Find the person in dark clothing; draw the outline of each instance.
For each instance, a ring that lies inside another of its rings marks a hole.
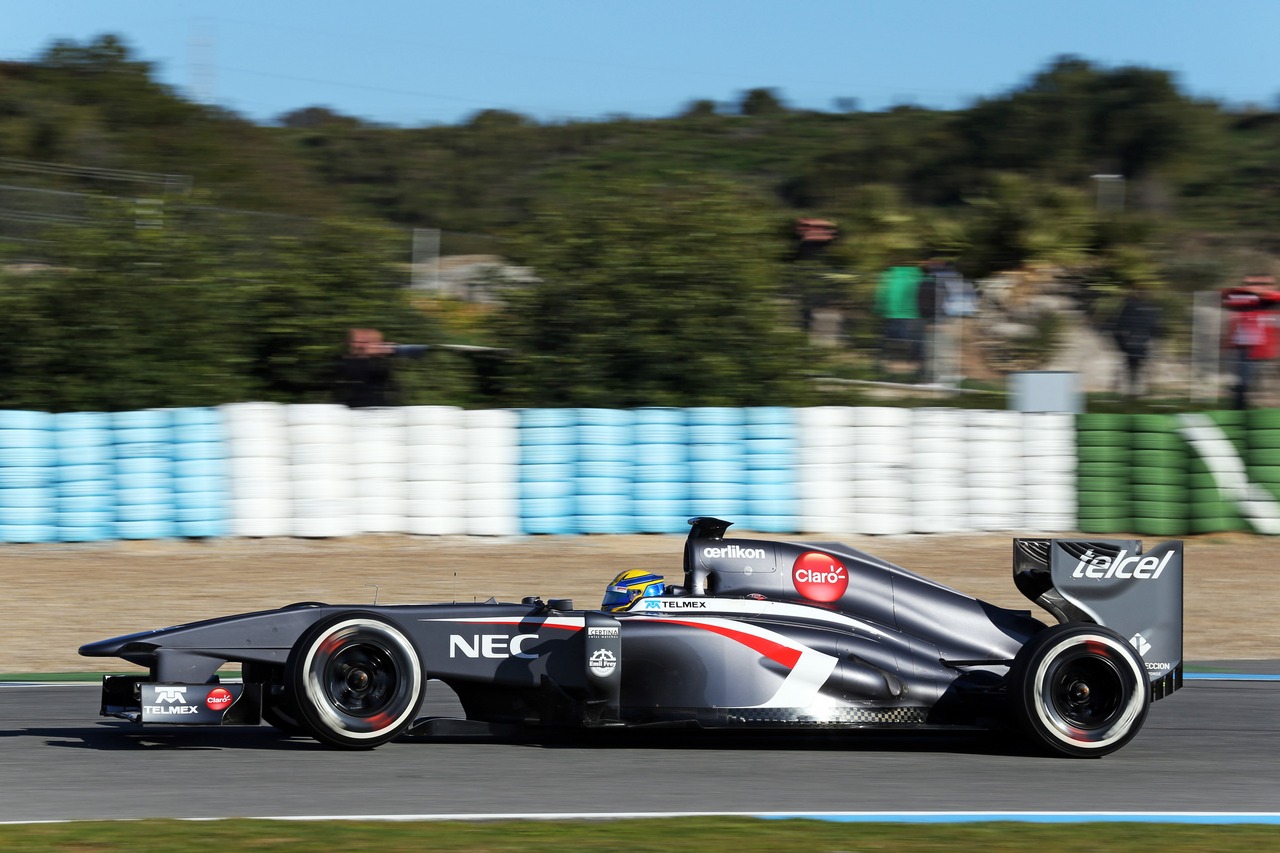
[[[1125,299],[1116,320],[1114,331],[1115,342],[1126,360],[1127,388],[1122,388],[1131,396],[1136,396],[1143,392],[1143,368],[1149,354],[1152,339],[1159,334],[1159,310],[1142,290],[1134,290]]]
[[[374,329],[352,328],[348,334],[348,351],[340,365],[337,386],[339,401],[351,408],[382,407],[396,405],[398,391],[390,361],[390,357],[419,357],[429,349],[429,345],[408,345],[385,342],[380,331]]]

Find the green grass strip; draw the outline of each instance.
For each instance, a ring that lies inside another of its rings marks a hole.
[[[58,850],[93,851],[144,850],[150,853],[189,853],[193,848],[271,853],[275,851],[359,850],[363,853],[390,851],[454,851],[460,853],[595,851],[732,851],[736,853],[852,851],[906,853],[953,853],[962,849],[989,853],[1024,853],[1029,850],[1051,850],[1057,853],[1149,853],[1155,846],[1164,853],[1212,850],[1216,853],[1247,853],[1276,848],[1280,841],[1280,827],[1261,825],[1196,825],[1141,823],[1028,824],[1012,822],[942,824],[831,823],[808,820],[764,820],[740,818],[677,818],[637,820],[456,822],[292,822],[237,820],[194,823],[167,820],[0,826],[0,847],[11,853]]]

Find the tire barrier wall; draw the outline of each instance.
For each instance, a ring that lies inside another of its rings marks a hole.
[[[1222,411],[1175,415],[1079,415],[1077,421],[1079,472],[1079,530],[1098,534],[1133,533],[1165,537],[1231,531],[1250,531],[1272,535],[1280,532],[1280,409]]]
[[[1280,410],[1164,415],[1067,415],[934,408],[812,407],[466,410],[444,406],[354,410],[336,405],[247,402],[211,408],[159,409],[117,413],[0,411],[0,542],[63,542],[217,536],[322,538],[377,533],[485,536],[600,533],[684,533],[689,516],[704,513],[732,519],[741,529],[768,533],[889,534],[978,531],[1065,532],[1170,536],[1236,530],[1280,534]]]

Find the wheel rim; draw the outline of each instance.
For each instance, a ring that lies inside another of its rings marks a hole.
[[[1086,652],[1081,652],[1064,659],[1051,670],[1045,687],[1049,693],[1047,706],[1056,723],[1076,735],[1083,734],[1088,738],[1109,728],[1116,720],[1123,708],[1124,681],[1120,671],[1110,659]]]
[[[1036,711],[1056,739],[1091,751],[1104,748],[1122,740],[1133,731],[1133,723],[1140,718],[1144,704],[1142,685],[1143,673],[1132,666],[1119,646],[1113,647],[1110,639],[1082,638],[1073,639],[1046,656],[1040,665],[1036,681],[1040,686],[1035,698]]]
[[[421,677],[414,652],[402,635],[390,628],[365,622],[340,624],[313,645],[305,670],[307,691],[315,700],[313,704],[328,728],[343,735],[359,739],[377,737],[400,724],[414,711]]]

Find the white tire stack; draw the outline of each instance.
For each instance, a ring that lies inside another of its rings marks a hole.
[[[1028,530],[1049,533],[1075,530],[1077,509],[1075,418],[1071,413],[1025,413],[1022,418],[1023,436],[1023,524]]]
[[[481,536],[507,536],[520,534],[519,479],[520,449],[518,413],[510,409],[468,410],[463,415],[466,449],[464,478],[465,534]]]
[[[397,407],[351,409],[351,472],[354,494],[352,511],[356,530],[363,533],[398,533],[404,531],[406,518],[407,460],[405,433],[405,410]]]
[[[1016,411],[974,410],[966,413],[966,470],[968,522],[971,529],[983,531],[1006,531],[1023,527],[1023,482],[1022,469],[1024,464],[1022,414]]]
[[[796,458],[796,484],[798,523],[801,532],[838,534],[849,530],[852,510],[852,465],[854,457],[853,408],[838,406],[798,408],[796,415],[798,436]]]
[[[466,451],[463,409],[451,406],[415,406],[404,409],[407,469],[405,532],[420,535],[460,535],[466,532],[464,485]]]
[[[232,535],[244,537],[284,537],[292,534],[292,511],[289,475],[289,447],[284,405],[270,402],[227,403],[220,407],[227,444],[227,462],[230,479],[230,531]]]
[[[885,407],[855,407],[853,411],[853,429],[854,451],[852,467],[853,485],[851,531],[863,535],[896,535],[910,532],[912,528],[911,437],[911,410]]]
[[[911,443],[912,531],[918,533],[948,533],[964,531],[967,527],[965,492],[966,426],[963,410],[947,408],[920,408],[912,411]]]
[[[303,538],[325,538],[351,536],[357,532],[354,510],[354,490],[352,478],[352,410],[338,404],[291,404],[285,409],[289,455],[289,479],[292,496],[292,535]]]

